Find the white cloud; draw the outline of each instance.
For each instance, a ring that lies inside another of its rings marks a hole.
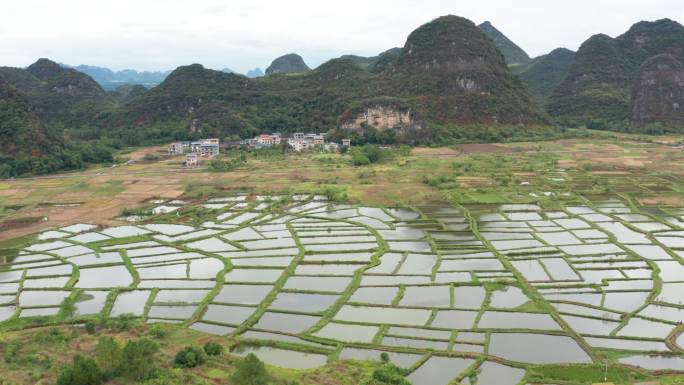
[[[118,69],[128,68],[160,70],[197,62],[212,68],[229,67],[239,71],[267,66],[274,57],[291,52],[300,53],[310,66],[316,66],[328,59],[343,54],[373,55],[392,47],[402,45],[412,30],[436,17],[447,14],[463,15],[477,23],[489,20],[533,56],[542,54],[560,46],[575,49],[593,33],[606,33],[614,37],[624,32],[635,22],[667,17],[684,22],[684,8],[679,0],[652,0],[648,2],[633,0],[517,0],[492,0],[488,1],[464,0],[390,0],[329,2],[318,0],[263,1],[173,0],[61,0],[24,0],[3,5],[3,23],[0,29],[0,65],[26,66],[39,57],[48,57],[64,63],[100,65]]]

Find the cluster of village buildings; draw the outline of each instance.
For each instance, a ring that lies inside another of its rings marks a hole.
[[[284,137],[278,133],[265,134],[249,139],[233,143],[228,145],[235,147],[264,148],[275,146],[286,143],[295,151],[300,152],[310,150],[318,147],[326,151],[333,152],[338,152],[343,147],[350,147],[351,143],[350,139],[342,139],[341,143],[327,142],[325,133],[315,134],[296,133],[289,137]],[[186,167],[195,167],[199,165],[201,158],[212,158],[219,155],[221,146],[219,139],[201,139],[197,141],[174,142],[170,145],[168,151],[170,155],[186,155]]]
[[[285,142],[294,150],[298,152],[314,149],[318,146],[323,149],[330,152],[335,152],[339,151],[341,147],[350,147],[350,139],[343,139],[341,143],[330,142],[326,140],[327,133],[295,133],[290,137],[284,137],[277,132],[272,134],[263,134],[247,140],[241,141],[240,145],[252,148],[261,148],[274,146]]]

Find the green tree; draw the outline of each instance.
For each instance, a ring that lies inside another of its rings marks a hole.
[[[121,365],[123,357],[123,350],[118,342],[112,338],[107,336],[103,336],[99,338],[95,351],[95,359],[97,363],[107,377],[111,377],[115,375]]]
[[[134,380],[141,381],[152,377],[156,369],[154,366],[154,356],[160,347],[150,339],[142,338],[136,341],[128,341],[123,350],[123,356],[120,368],[121,373],[128,378]]]
[[[232,385],[267,385],[272,378],[265,368],[264,364],[253,354],[250,354],[238,362],[236,371],[230,378]]]
[[[0,164],[0,179],[5,179],[9,178],[12,174],[13,169],[11,168],[13,167],[8,164]]]
[[[57,385],[97,385],[102,383],[103,379],[103,375],[94,359],[86,358],[78,355],[74,357],[73,363],[65,368],[64,369],[58,378]]]
[[[72,297],[67,297],[62,303],[60,307],[60,315],[66,319],[72,318],[76,313],[77,310],[76,305],[76,299]]]

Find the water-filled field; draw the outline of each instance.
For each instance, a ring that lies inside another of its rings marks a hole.
[[[277,347],[243,345],[237,354],[253,353],[272,365],[311,368],[335,359],[378,360],[383,350],[395,364],[410,370],[409,379],[417,385],[446,384],[455,379],[479,384],[518,385],[529,365],[540,364],[599,362],[599,355],[617,357],[616,361],[655,370],[681,370],[681,323],[684,318],[684,209],[653,209],[643,212],[618,199],[601,199],[550,210],[534,205],[481,205],[470,207],[433,206],[389,209],[333,204],[321,196],[274,197],[238,195],[197,203],[205,209],[215,211],[214,219],[197,226],[167,223],[134,223],[109,229],[81,223],[40,233],[35,241],[3,260],[0,280],[0,325],[31,317],[115,317],[130,314],[152,322],[176,323],[205,333],[286,344],[297,352]],[[183,207],[184,202],[159,202],[160,207]]]

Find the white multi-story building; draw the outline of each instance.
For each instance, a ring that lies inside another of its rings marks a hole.
[[[220,143],[219,139],[201,139],[201,140],[190,143],[190,148],[189,150],[203,157],[211,157],[218,156],[220,152]]]
[[[170,155],[179,155],[193,153],[203,157],[211,157],[218,156],[220,152],[220,139],[199,139],[201,140],[190,142],[175,142],[170,144],[168,151]]]
[[[294,139],[292,138],[288,140],[288,144],[296,151],[299,152],[307,150],[313,147],[309,142],[303,139]]]
[[[169,155],[181,155],[186,153],[190,146],[190,142],[174,142],[169,146],[168,151]]]

